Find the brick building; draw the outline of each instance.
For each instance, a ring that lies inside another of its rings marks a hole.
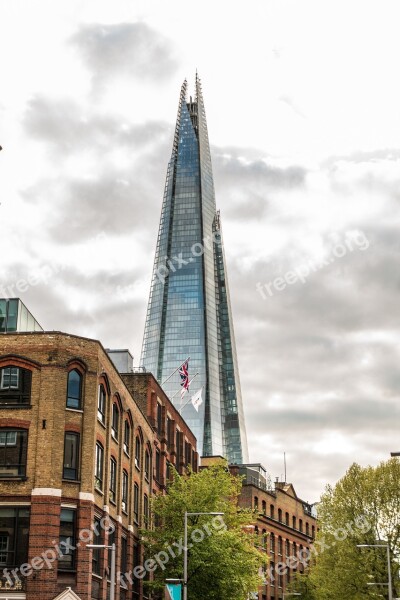
[[[307,562],[306,557],[317,531],[316,511],[314,506],[300,499],[297,495],[291,483],[277,481],[273,484],[268,478],[266,471],[259,463],[250,465],[230,465],[231,474],[243,476],[243,485],[239,503],[244,508],[251,508],[256,514],[255,532],[258,536],[259,546],[266,554],[268,561],[264,575],[265,583],[259,591],[258,600],[276,600],[281,599],[296,570],[303,571]]]
[[[164,492],[170,464],[182,473],[189,464],[197,471],[196,439],[150,373],[119,373],[107,353],[98,341],[58,332],[3,333],[0,337],[0,566],[4,576],[0,581],[0,600],[51,600],[56,599],[105,600],[109,593],[110,553],[105,550],[85,548],[91,534],[93,544],[116,544],[116,568],[123,573],[130,571],[143,561],[139,530],[150,518],[150,499],[153,494]],[[144,597],[142,580],[134,577],[116,585],[116,600],[140,599]]]

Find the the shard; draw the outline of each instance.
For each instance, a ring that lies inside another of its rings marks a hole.
[[[205,112],[200,81],[196,74],[194,98],[187,98],[187,81],[181,88],[177,120],[171,158],[168,166],[142,350],[141,365],[154,374],[197,437],[199,453],[204,456],[223,455],[232,463],[248,463],[248,450],[225,261],[221,232],[220,216],[216,208],[211,160]],[[181,379],[178,372],[170,376],[189,356],[190,391],[181,398]],[[200,389],[203,401],[196,409],[190,399]]]

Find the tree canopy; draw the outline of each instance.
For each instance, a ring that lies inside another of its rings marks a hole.
[[[372,547],[358,548],[358,544],[389,544],[391,561],[393,598],[400,596],[399,573],[400,531],[400,460],[392,459],[377,466],[363,468],[356,464],[352,465],[344,476],[334,487],[328,486],[318,507],[319,530],[313,550],[310,568],[306,576],[297,576],[293,586],[303,586],[308,598],[318,600],[363,600],[367,598],[388,598],[388,588],[383,584],[388,583],[387,552],[385,547]]]
[[[238,509],[238,498],[241,487],[241,480],[229,474],[225,462],[181,477],[176,472],[168,488],[167,496],[157,495],[152,502],[153,521],[156,526],[143,532],[146,555],[149,567],[153,566],[153,581],[147,583],[153,590],[162,589],[167,578],[183,578],[183,555],[184,513],[214,512],[223,513],[223,516],[203,515],[188,517],[188,600],[246,600],[249,594],[257,589],[261,582],[259,573],[261,565],[265,563],[266,556],[255,547],[254,535],[250,534],[246,527],[252,524],[255,518],[252,512]]]

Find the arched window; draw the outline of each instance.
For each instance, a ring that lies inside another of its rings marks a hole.
[[[290,555],[290,541],[288,540],[286,540],[285,545],[285,551],[286,557],[289,557]]]
[[[296,518],[294,515],[292,518],[292,525],[293,529],[296,529],[297,527]]]
[[[122,477],[122,509],[125,513],[128,512],[128,504],[129,484],[129,479],[128,474],[126,470],[123,470]]]
[[[119,412],[118,407],[116,402],[114,402],[112,408],[112,421],[111,430],[112,436],[117,442],[119,435]]]
[[[82,375],[76,368],[68,372],[67,391],[67,404],[66,404],[68,408],[78,409],[82,409]]]
[[[151,466],[151,459],[149,450],[146,447],[145,456],[145,467],[144,465],[145,474],[144,472],[145,478],[148,482],[150,478]]]
[[[314,540],[315,536],[315,527],[313,524],[312,529],[312,537]]]
[[[141,441],[139,436],[137,434],[135,442],[135,465],[137,469],[140,469],[141,467]]]
[[[137,523],[139,523],[139,487],[137,483],[135,483],[134,486],[134,500],[133,504],[134,520]]]
[[[32,375],[31,371],[15,366],[7,366],[0,369],[0,405],[14,405],[29,404],[30,402],[31,388],[31,381]]]
[[[285,514],[285,522],[288,527],[289,525],[289,514],[287,511]]]
[[[281,556],[283,552],[283,541],[281,536],[279,536],[278,539],[278,554]]]
[[[270,506],[270,516],[273,520],[274,518],[274,506],[272,503]]]
[[[264,499],[262,502],[262,512],[265,516],[266,514],[266,502]]]
[[[254,496],[254,510],[258,511],[258,497],[256,496]]]
[[[278,521],[281,522],[282,522],[282,510],[280,509],[278,509]]]
[[[310,523],[306,522],[306,535],[309,536],[309,524]]]
[[[115,503],[116,502],[116,498],[117,476],[117,463],[113,456],[110,459],[110,468],[109,491],[109,497],[111,501]]]
[[[107,398],[105,389],[103,384],[99,384],[98,399],[98,409],[97,413],[98,419],[103,425],[105,424],[106,408],[106,402]]]
[[[125,419],[124,424],[124,451],[129,457],[130,451],[130,432],[131,430],[130,425],[128,419]]]
[[[302,532],[303,530],[303,523],[302,519],[299,519],[299,531]]]
[[[104,462],[104,449],[102,445],[97,441],[95,452],[95,488],[101,490],[103,489],[103,484]]]
[[[274,533],[271,533],[270,536],[270,553],[273,554],[275,553],[275,537]]]

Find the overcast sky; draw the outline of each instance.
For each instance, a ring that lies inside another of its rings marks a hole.
[[[20,296],[46,330],[58,330],[99,339],[105,347],[130,348],[138,365],[167,164],[171,149],[180,88],[186,76],[193,91],[196,67],[202,80],[212,154],[217,204],[221,211],[251,461],[262,463],[274,477],[283,475],[283,452],[287,455],[288,478],[305,501],[316,501],[327,482],[333,484],[353,461],[374,465],[400,447],[400,350],[399,275],[400,169],[399,5],[397,1],[267,0],[202,2],[110,0],[0,0],[0,145],[0,282],[8,294]],[[19,280],[35,282],[23,292],[9,290]]]

